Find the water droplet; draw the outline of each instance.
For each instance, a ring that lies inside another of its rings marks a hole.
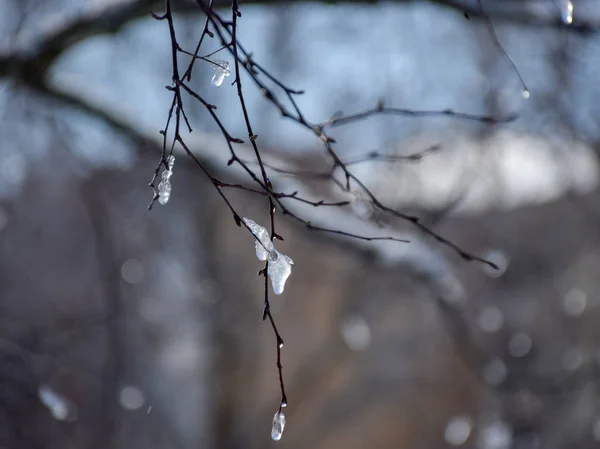
[[[503,327],[504,317],[502,312],[497,306],[491,306],[484,309],[480,314],[477,321],[480,328],[485,332],[490,333],[494,333],[499,331]]]
[[[282,406],[280,407],[287,407],[287,402],[284,400],[283,400],[280,405]]]
[[[517,357],[523,357],[529,353],[532,347],[532,341],[528,334],[522,333],[518,333],[511,338],[509,342],[509,350],[512,356]]]
[[[448,444],[455,446],[459,446],[465,443],[469,437],[471,432],[472,425],[471,418],[464,416],[456,416],[451,419],[448,423],[445,432],[444,437]]]
[[[280,349],[283,348],[284,344],[283,340],[282,342],[281,340],[278,345],[278,346]]]
[[[286,423],[284,413],[279,411],[274,414],[271,433],[271,437],[274,441],[278,441],[281,439],[284,428]]]
[[[522,92],[522,97],[525,99],[529,99],[530,97],[530,93],[527,89],[523,89]]]

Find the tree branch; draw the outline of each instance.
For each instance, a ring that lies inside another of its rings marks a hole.
[[[44,78],[49,68],[66,50],[88,38],[98,35],[116,33],[122,26],[135,19],[149,16],[151,12],[164,8],[164,0],[134,0],[127,3],[120,3],[99,11],[95,10],[66,22],[44,37],[30,49],[15,49],[0,55],[0,77],[10,76],[15,78],[28,79],[37,83]],[[573,25],[565,25],[561,20],[559,11],[554,2],[538,0],[525,1],[519,0],[486,0],[484,14],[477,0],[395,0],[395,2],[407,4],[426,1],[453,9],[470,17],[481,17],[486,16],[496,21],[507,21],[538,26],[564,28],[580,31],[592,31],[600,28],[600,13],[592,0],[579,0],[575,6]],[[174,13],[200,13],[197,4],[192,0],[179,0],[174,6]],[[378,0],[312,0],[313,3],[318,2],[329,4],[372,4],[383,3]],[[276,5],[283,2],[273,0],[245,0],[244,5]],[[213,9],[231,7],[231,0],[214,0]],[[303,0],[286,0],[285,4],[307,3]]]

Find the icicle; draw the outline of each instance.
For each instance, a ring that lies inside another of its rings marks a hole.
[[[271,438],[276,441],[280,441],[286,423],[284,413],[281,411],[279,411],[274,414],[271,434]]]
[[[219,60],[215,60],[212,67],[215,72],[212,78],[211,82],[214,87],[219,87],[223,84],[224,78],[230,75],[229,63],[227,61]]]
[[[272,287],[275,294],[279,295],[283,293],[286,281],[291,274],[293,261],[290,257],[277,251],[274,246],[266,229],[248,218],[243,218],[244,222],[250,229],[257,239],[255,243],[256,255],[259,260],[264,261],[268,260],[269,264],[267,273],[271,281]]]
[[[163,171],[161,175],[162,179],[158,186],[158,201],[161,205],[165,205],[169,200],[171,192],[171,184],[170,179],[173,173],[173,169],[175,157],[172,155],[168,157],[167,162],[168,168]]]

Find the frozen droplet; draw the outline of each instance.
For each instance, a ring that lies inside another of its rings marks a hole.
[[[371,331],[369,325],[363,317],[357,316],[353,316],[343,320],[341,324],[341,332],[346,345],[353,351],[363,351],[367,349],[371,342]]]
[[[269,263],[268,270],[268,274],[271,280],[273,290],[275,294],[279,295],[283,293],[286,281],[291,274],[291,267],[294,263],[293,260],[284,254],[278,253],[279,257],[274,261]]]
[[[510,339],[509,344],[509,350],[512,356],[517,357],[523,357],[529,353],[532,347],[532,341],[528,334],[522,333],[517,333]]]
[[[223,83],[224,79],[230,75],[229,63],[227,61],[219,60],[214,60],[212,67],[215,72],[213,76],[211,81],[212,85],[216,87],[220,87]]]
[[[502,312],[497,306],[491,306],[484,309],[480,314],[478,318],[477,322],[480,328],[485,332],[490,333],[494,333],[499,331],[503,327],[504,317]]]
[[[252,220],[247,218],[243,218],[244,223],[246,224],[256,238],[255,246],[257,258],[262,261],[268,260],[268,268],[267,273],[271,281],[272,287],[275,294],[279,295],[283,293],[286,282],[291,273],[294,263],[292,259],[286,255],[278,252],[275,248],[273,243],[270,238],[269,232],[263,227],[259,225]]]
[[[506,379],[507,373],[507,368],[504,362],[500,359],[493,359],[483,367],[482,372],[482,376],[485,382],[489,385],[495,386],[499,385]]]
[[[472,424],[471,419],[466,416],[456,416],[451,419],[447,424],[445,432],[444,437],[447,443],[453,446],[459,446],[465,443],[469,437],[471,432]]]
[[[161,181],[158,186],[158,201],[161,205],[165,205],[169,201],[171,192],[171,184],[170,179],[173,173],[173,168],[175,159],[173,155],[170,155],[167,160],[168,168],[163,171],[161,177]]]
[[[171,185],[170,181],[161,181],[158,186],[158,201],[161,205],[165,205],[169,201],[171,192]]]
[[[529,99],[530,97],[530,93],[527,89],[523,89],[521,93],[523,98],[525,99]]]
[[[262,261],[266,261],[269,257],[269,253],[274,251],[274,246],[270,238],[268,231],[263,227],[259,225],[252,220],[247,218],[243,218],[244,223],[246,224],[256,238],[255,245],[256,255],[258,259]]]
[[[573,4],[571,0],[559,0],[560,7],[561,13],[561,18],[564,23],[568,25],[572,24],[573,20]]]
[[[54,391],[48,386],[43,385],[39,388],[38,392],[38,396],[40,400],[50,411],[52,415],[55,419],[63,421],[67,419],[69,412],[69,406],[67,400],[62,396]]]
[[[512,428],[500,421],[496,421],[484,427],[481,432],[478,439],[478,447],[482,449],[507,449],[511,447],[513,436]]]
[[[256,241],[255,244],[256,255],[259,260],[264,261],[268,259],[269,257],[269,251],[273,251],[272,250],[268,250],[262,243],[263,242]],[[273,247],[272,242],[269,241],[267,244],[267,247]]]
[[[271,433],[271,438],[276,441],[280,441],[286,423],[284,413],[281,411],[279,411],[274,414]]]
[[[567,371],[572,372],[577,371],[583,363],[583,356],[582,352],[579,348],[575,347],[567,350],[563,355],[561,362],[562,367]]]
[[[172,172],[174,165],[175,158],[172,154],[168,156],[167,161],[168,170],[171,172]]]
[[[141,389],[135,386],[126,386],[120,390],[119,397],[119,402],[121,406],[125,409],[130,410],[137,410],[143,406],[145,402],[145,398],[143,393]]]
[[[563,309],[565,313],[570,316],[575,317],[581,315],[584,311],[586,307],[587,303],[587,295],[582,291],[576,288],[574,288],[567,293],[564,298],[563,305]]]

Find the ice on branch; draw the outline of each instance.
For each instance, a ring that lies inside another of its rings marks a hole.
[[[215,72],[212,78],[211,82],[214,87],[219,87],[223,84],[224,78],[230,75],[229,63],[227,61],[219,60],[214,60],[212,67]]]
[[[271,433],[271,438],[276,441],[280,441],[285,425],[285,417],[283,411],[279,411],[273,416],[273,421]]]
[[[252,232],[256,238],[255,245],[257,258],[262,261],[268,261],[268,268],[267,273],[270,279],[274,293],[278,295],[283,294],[285,283],[291,273],[292,267],[294,263],[292,259],[286,255],[281,253],[276,250],[267,230],[250,219],[243,218],[244,222]]]
[[[175,159],[173,155],[170,155],[167,160],[168,168],[162,172],[162,179],[158,186],[158,201],[161,205],[165,205],[169,200],[171,192],[171,184],[170,179],[173,173],[174,159]]]

